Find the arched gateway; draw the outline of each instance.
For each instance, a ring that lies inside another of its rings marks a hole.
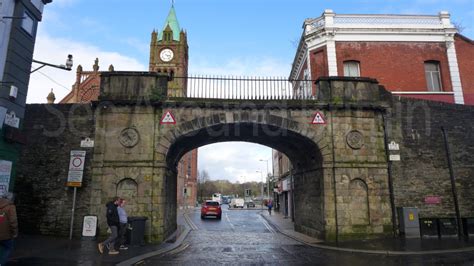
[[[179,160],[186,152],[207,144],[228,141],[244,141],[262,144],[280,151],[289,157],[294,167],[293,171],[295,198],[295,226],[298,231],[329,240],[357,235],[371,235],[388,234],[392,232],[392,210],[390,205],[386,155],[384,137],[384,124],[385,92],[372,79],[323,79],[318,82],[318,98],[311,100],[240,100],[181,98],[166,98],[167,76],[150,73],[118,72],[102,73],[100,101],[96,103],[95,142],[92,167],[91,213],[100,214],[104,212],[104,203],[117,194],[117,185],[125,182],[137,185],[133,200],[134,208],[133,214],[148,217],[147,237],[149,241],[162,241],[177,229],[176,218],[176,167]],[[313,123],[318,112],[318,123]]]

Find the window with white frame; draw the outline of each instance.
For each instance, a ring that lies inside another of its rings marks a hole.
[[[427,87],[428,91],[442,91],[442,87],[441,80],[439,62],[433,61],[429,61],[424,63],[425,72],[425,76],[427,83]]]
[[[359,62],[357,61],[346,61],[343,63],[344,69],[344,76],[349,77],[360,77],[360,69]]]
[[[312,95],[311,86],[310,76],[309,73],[309,69],[305,69],[303,75],[304,73],[304,79],[305,81],[303,82],[304,92],[305,95],[308,96]]]

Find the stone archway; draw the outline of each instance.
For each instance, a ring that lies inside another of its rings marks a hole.
[[[292,161],[295,198],[295,229],[300,232],[329,240],[361,234],[360,226],[353,224],[348,213],[350,202],[343,199],[351,190],[347,184],[341,182],[342,176],[363,178],[368,188],[367,194],[370,224],[364,225],[363,234],[374,235],[391,233],[391,217],[388,186],[386,153],[384,144],[382,107],[370,104],[381,97],[379,88],[374,83],[356,80],[349,82],[334,80],[319,82],[321,94],[318,101],[254,101],[174,98],[148,103],[149,97],[154,97],[166,82],[153,74],[114,73],[104,77],[103,97],[97,108],[96,119],[94,156],[92,182],[91,213],[104,214],[105,203],[115,192],[115,185],[125,176],[120,172],[135,172],[138,190],[136,215],[148,217],[146,235],[147,241],[160,242],[176,230],[176,166],[179,160],[186,152],[207,144],[228,141],[243,141],[261,144],[283,152]],[[161,123],[164,112],[172,112],[176,123],[166,124]],[[311,124],[317,112],[327,119],[323,124]],[[356,104],[358,100],[362,101],[361,107]]]
[[[189,122],[189,127],[184,127],[187,132],[179,132],[175,129],[165,132],[157,146],[160,153],[159,158],[165,158],[166,174],[163,183],[168,186],[164,189],[169,193],[166,197],[167,201],[175,201],[175,187],[176,173],[175,169],[180,158],[190,150],[209,144],[228,141],[244,141],[264,145],[278,150],[286,154],[294,164],[295,184],[295,191],[299,196],[295,198],[296,213],[295,222],[301,230],[319,237],[325,237],[325,219],[323,203],[324,188],[323,157],[315,139],[322,141],[322,136],[316,136],[315,132],[307,129],[307,125],[303,125],[296,121],[283,118],[279,116],[266,114],[261,116],[261,121],[252,121],[248,118],[243,121],[239,121],[239,117],[247,117],[250,113],[244,111],[231,115],[223,113],[202,118],[198,123]],[[167,215],[175,215],[176,206],[168,203],[165,207]],[[177,219],[170,217],[166,217],[166,221],[172,221]],[[232,123],[228,123],[228,117],[232,117]]]

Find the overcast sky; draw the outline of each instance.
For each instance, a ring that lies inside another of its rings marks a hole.
[[[194,74],[287,77],[296,51],[296,46],[302,32],[302,25],[305,18],[319,17],[325,9],[333,9],[336,13],[353,14],[424,14],[435,15],[442,10],[450,11],[452,20],[462,25],[464,29],[463,34],[470,38],[474,38],[474,0],[353,0],[349,1],[289,0],[175,0],[175,7],[180,26],[187,31],[189,48],[189,73]],[[74,54],[74,71],[79,63],[86,71],[91,70],[95,57],[99,58],[100,70],[106,70],[110,64],[114,64],[115,70],[148,71],[150,37],[153,29],[161,30],[171,5],[171,0],[56,0],[45,6],[43,20],[39,25],[34,56],[36,60],[59,64],[64,64],[67,54]],[[213,179],[224,179],[245,181],[260,180],[260,173],[254,172],[258,169],[266,170],[266,166],[259,159],[271,159],[271,149],[259,145],[223,143],[206,146],[200,149],[199,160],[200,170],[206,169]],[[27,102],[32,103],[44,103],[52,87],[58,100],[63,98],[70,90],[75,80],[75,71],[67,72],[52,68],[44,68],[31,75]]]

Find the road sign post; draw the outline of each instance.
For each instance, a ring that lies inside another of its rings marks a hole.
[[[73,198],[72,210],[70,228],[70,232],[69,239],[72,239],[75,208],[76,199],[77,191],[77,187],[81,187],[82,185],[83,172],[85,160],[86,151],[72,150],[70,154],[70,160],[68,177],[67,182],[67,186],[74,187]]]

